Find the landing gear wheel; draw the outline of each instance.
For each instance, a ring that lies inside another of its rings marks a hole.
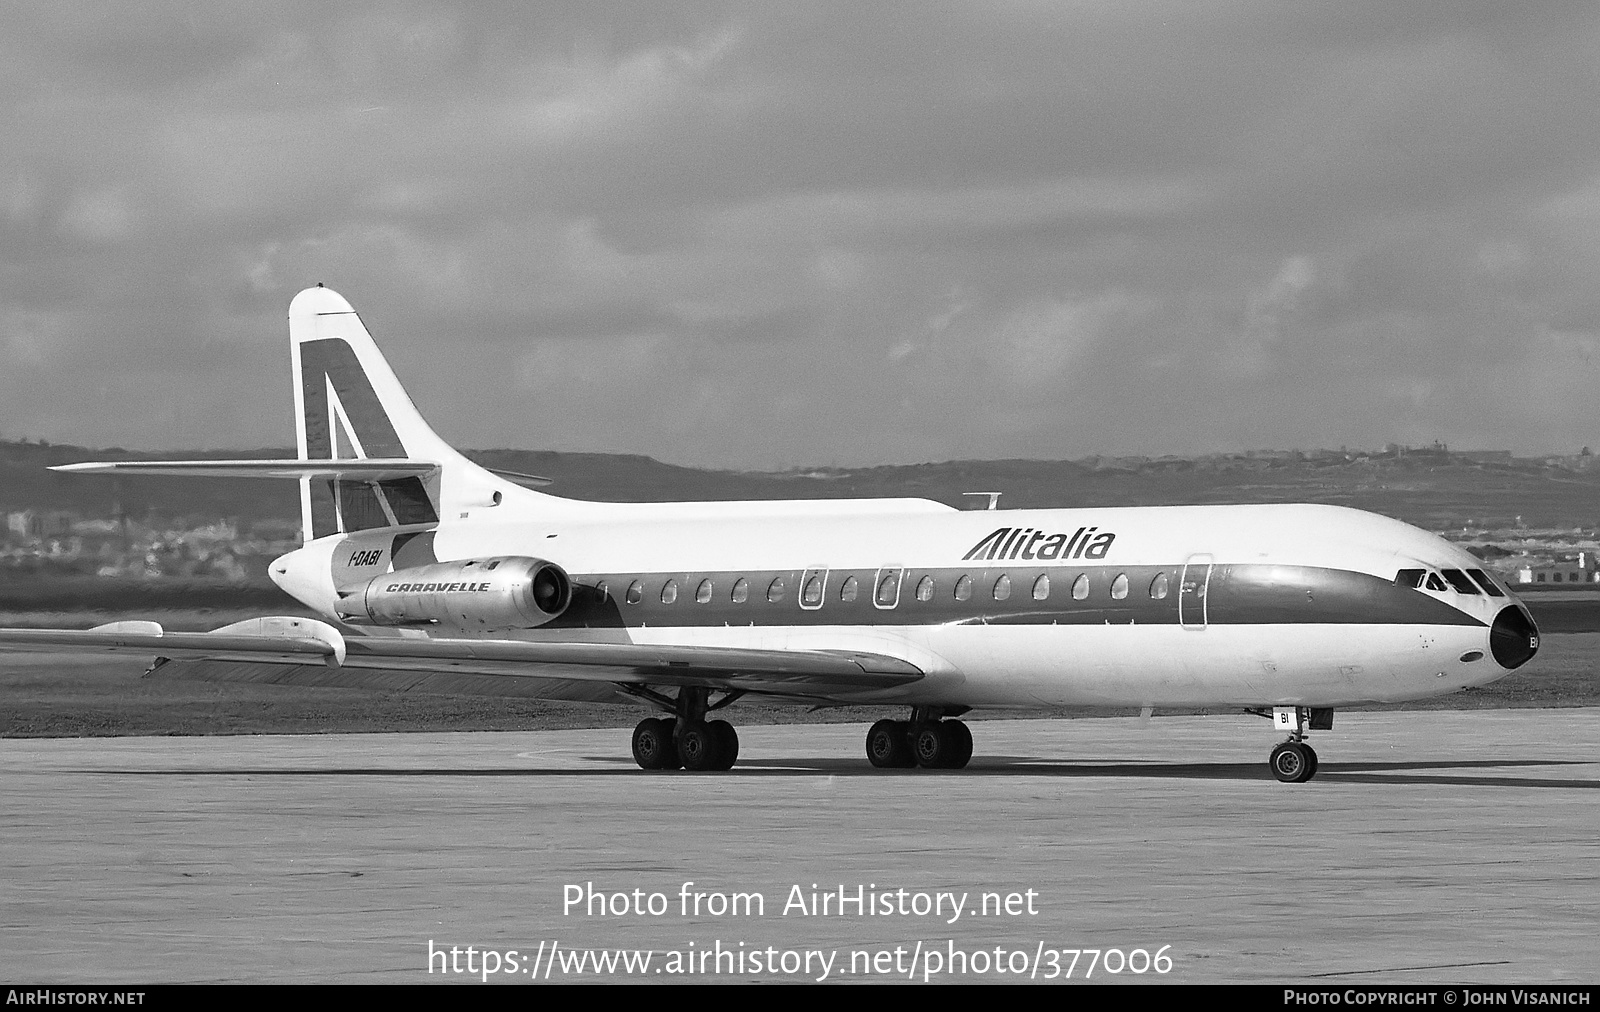
[[[677,750],[673,740],[673,721],[656,718],[646,718],[637,724],[632,737],[632,750],[635,761],[642,769],[651,770],[674,769],[680,765]]]
[[[973,750],[973,739],[969,727],[962,721],[953,719],[941,722],[946,732],[952,739],[954,746],[945,768],[955,769],[965,768],[971,758]]]
[[[880,768],[908,768],[916,765],[916,759],[908,739],[909,728],[905,722],[885,719],[875,723],[869,731],[866,740],[867,757],[873,766]]]
[[[1269,759],[1269,765],[1273,774],[1280,782],[1291,783],[1301,783],[1309,780],[1315,773],[1317,766],[1316,754],[1310,747],[1300,742],[1290,741],[1279,744],[1272,752]]]
[[[716,742],[718,754],[717,761],[710,769],[721,770],[731,769],[737,759],[739,748],[739,742],[736,730],[729,722],[721,720],[708,721],[706,727],[711,731]]]
[[[970,757],[971,746],[970,731],[960,721],[937,721],[921,724],[915,730],[912,737],[912,745],[917,764],[926,769],[948,769],[961,768]]]
[[[688,725],[679,736],[677,745],[683,768],[692,771],[710,771],[726,768],[719,765],[723,752],[721,735],[708,724],[703,722],[696,722]]]

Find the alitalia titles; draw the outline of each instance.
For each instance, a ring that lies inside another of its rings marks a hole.
[[[1115,533],[1099,532],[1098,527],[1081,527],[1071,535],[1064,533],[1048,533],[1041,529],[1005,527],[995,530],[984,538],[963,556],[963,560],[1031,560],[1104,559],[1115,539]]]

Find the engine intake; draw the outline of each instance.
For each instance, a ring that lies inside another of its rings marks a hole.
[[[387,626],[433,624],[473,631],[538,627],[563,614],[572,598],[570,577],[557,564],[531,557],[495,557],[405,568],[378,576],[343,593],[336,607],[340,616],[351,621]]]

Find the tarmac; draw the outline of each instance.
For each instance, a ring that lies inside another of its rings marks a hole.
[[[1241,716],[972,721],[976,757],[964,772],[874,771],[863,758],[864,725],[741,726],[741,761],[727,774],[643,773],[630,761],[628,729],[537,732],[1,740],[0,975],[13,985],[220,982],[452,983],[870,981],[1310,984],[1338,990],[1384,984],[1593,983],[1600,979],[1595,933],[1600,913],[1600,708],[1339,714],[1333,731],[1313,733],[1321,770],[1307,785],[1276,783],[1264,763],[1276,736],[1265,720]]]

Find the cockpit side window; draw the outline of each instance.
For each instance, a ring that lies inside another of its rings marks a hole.
[[[1428,573],[1425,585],[1428,590],[1440,592],[1446,592],[1448,588],[1438,573]]]
[[[1480,593],[1478,589],[1463,571],[1455,569],[1443,569],[1442,573],[1455,589],[1462,594],[1476,595]]]
[[[1415,589],[1421,587],[1427,574],[1425,569],[1400,569],[1397,574],[1394,581],[1394,585]]]
[[[1486,594],[1492,597],[1505,597],[1504,593],[1482,569],[1471,569],[1466,572],[1482,587]]]

